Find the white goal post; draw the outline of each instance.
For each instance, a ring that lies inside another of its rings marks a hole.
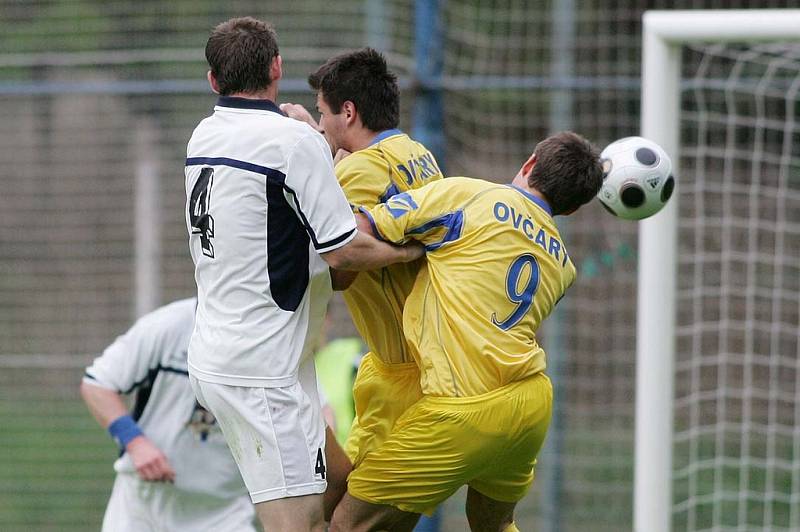
[[[634,503],[634,529],[639,532],[665,532],[671,529],[672,505],[672,457],[675,354],[678,193],[672,200],[661,213],[641,223],[639,229],[639,255],[636,360],[636,409]],[[643,42],[641,135],[660,144],[671,156],[679,189],[681,185],[680,163],[680,95],[682,46],[691,43],[793,41],[800,40],[800,9],[649,11],[643,16]]]

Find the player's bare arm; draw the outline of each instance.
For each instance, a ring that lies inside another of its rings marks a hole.
[[[166,481],[173,482],[175,478],[175,472],[163,452],[157,447],[144,435],[140,434],[129,441],[125,446],[125,450],[130,456],[140,478],[147,481]],[[108,429],[115,421],[128,415],[128,411],[118,393],[103,387],[83,382],[80,388],[81,394],[91,413],[103,428]]]
[[[424,247],[416,243],[400,246],[391,245],[380,241],[366,233],[359,231],[353,239],[345,245],[341,247],[321,255],[331,268],[338,270],[363,271],[381,268],[396,263],[413,261],[424,255]]]
[[[352,271],[331,269],[332,288],[336,291],[345,291],[354,282],[358,275],[358,271]],[[374,233],[373,229],[366,216],[360,214],[356,214],[356,218],[358,230],[373,237],[378,237]],[[342,153],[344,150],[340,150]]]

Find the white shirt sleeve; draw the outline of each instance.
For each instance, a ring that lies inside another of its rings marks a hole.
[[[124,394],[129,393],[148,378],[150,372],[158,369],[163,349],[158,328],[154,329],[146,316],[134,324],[126,333],[120,336],[86,369],[83,381]]]
[[[292,194],[297,212],[310,237],[316,251],[321,254],[341,247],[354,238],[357,232],[355,218],[335,175],[329,146],[321,135],[315,132],[305,136],[296,144],[288,158],[286,185]]]

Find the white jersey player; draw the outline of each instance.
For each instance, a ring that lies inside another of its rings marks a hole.
[[[206,47],[211,88],[221,95],[212,115],[199,123],[188,143],[186,165],[186,219],[199,299],[195,329],[189,346],[189,370],[197,398],[216,416],[266,530],[322,530],[322,494],[326,488],[325,430],[320,411],[312,353],[333,288],[330,267],[353,270],[378,268],[394,262],[414,260],[421,255],[421,248],[398,248],[378,241],[357,231],[355,219],[335,176],[330,150],[322,135],[307,125],[284,116],[275,103],[282,70],[275,34],[268,24],[245,16],[222,23],[213,30]]]
[[[218,531],[254,531],[255,513],[235,463],[213,416],[197,402],[188,380],[187,349],[193,326],[197,299],[191,298],[169,304],[143,317],[106,349],[87,370],[80,390],[91,412],[119,443],[123,454],[114,464],[117,475],[103,522],[103,530],[109,532],[185,531],[211,530]],[[120,395],[135,394],[133,408],[129,414]]]

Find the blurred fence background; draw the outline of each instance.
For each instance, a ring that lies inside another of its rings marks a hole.
[[[0,530],[97,530],[110,489],[115,447],[85,411],[76,391],[84,366],[144,311],[194,292],[183,218],[183,166],[186,142],[198,121],[211,113],[215,98],[206,87],[203,49],[210,28],[231,16],[251,15],[272,21],[278,32],[285,72],[279,99],[314,106],[306,75],[332,54],[368,44],[385,52],[402,85],[402,127],[430,145],[449,174],[508,181],[539,139],[554,130],[575,129],[599,145],[639,132],[640,18],[644,9],[790,7],[793,1],[715,1],[439,0],[293,0],[212,2],[207,0],[138,1],[106,0],[0,1],[0,221]],[[546,452],[541,456],[536,487],[519,508],[520,529],[620,531],[631,527],[637,225],[615,220],[594,203],[561,224],[580,278],[542,333],[557,391],[557,409]],[[466,526],[459,497],[445,505],[443,530],[463,530]],[[338,305],[335,335],[353,334],[342,305]]]

